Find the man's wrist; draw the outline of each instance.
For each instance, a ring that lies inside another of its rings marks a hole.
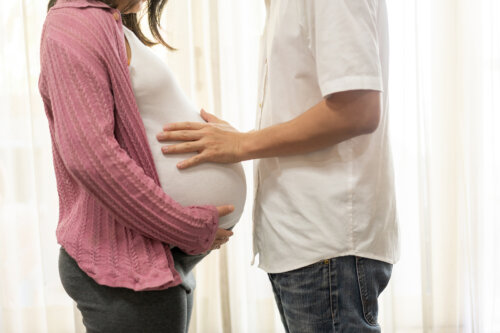
[[[257,133],[254,129],[253,131],[241,133],[239,152],[238,160],[242,161],[249,160],[253,159],[258,158],[256,149],[255,140]]]

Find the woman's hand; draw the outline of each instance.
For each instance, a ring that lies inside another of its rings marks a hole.
[[[246,133],[241,133],[236,130],[229,124],[213,115],[202,110],[201,115],[206,123],[185,122],[169,124],[165,125],[162,133],[158,134],[157,138],[159,142],[174,141],[183,141],[185,142],[162,147],[163,154],[178,154],[183,153],[196,152],[196,155],[184,161],[178,163],[177,168],[183,169],[207,162],[226,163],[234,163],[242,161],[241,150],[241,143]]]
[[[219,249],[221,245],[222,245],[228,241],[229,239],[233,234],[233,232],[229,230],[219,228],[216,232],[216,235],[214,241],[211,246],[209,250]],[[225,205],[227,206],[218,206],[217,208],[219,215],[219,217],[225,216],[229,214],[234,211],[234,206],[230,205]]]
[[[221,245],[225,244],[233,234],[233,232],[229,230],[219,228],[216,233],[216,235],[215,239],[210,248],[211,249],[209,250],[220,249]]]

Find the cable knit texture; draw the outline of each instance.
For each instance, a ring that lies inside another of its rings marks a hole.
[[[130,81],[120,12],[99,1],[85,0],[60,0],[47,14],[41,38],[41,68],[39,86],[50,128],[59,197],[60,213],[56,239],[87,274],[100,284],[137,290],[158,290],[181,284],[181,278],[174,268],[170,246],[176,246],[188,254],[198,254],[207,250],[213,241],[218,224],[218,214],[215,206],[201,206],[183,207],[162,191]]]

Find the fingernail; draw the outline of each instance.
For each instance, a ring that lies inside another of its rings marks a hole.
[[[163,129],[165,130],[169,130],[171,128],[170,124],[165,124],[167,125],[164,125]]]
[[[167,153],[168,149],[168,147],[162,147],[162,151],[163,153]]]
[[[180,162],[177,164],[178,169],[179,168],[183,168],[184,167],[184,163]]]

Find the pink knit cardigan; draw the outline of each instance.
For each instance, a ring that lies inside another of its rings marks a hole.
[[[218,214],[215,206],[198,206],[184,207],[165,194],[161,187],[131,85],[120,12],[101,2],[90,0],[60,0],[47,14],[41,38],[41,68],[39,87],[49,124],[52,140],[54,164],[59,195],[60,213],[56,234],[58,241],[85,272],[100,284],[137,290],[158,290],[181,284],[181,278],[174,268],[170,245],[178,247],[189,254],[198,254],[207,250],[213,241],[218,224]],[[163,124],[157,124],[160,131]],[[186,188],[190,192],[196,189]]]

